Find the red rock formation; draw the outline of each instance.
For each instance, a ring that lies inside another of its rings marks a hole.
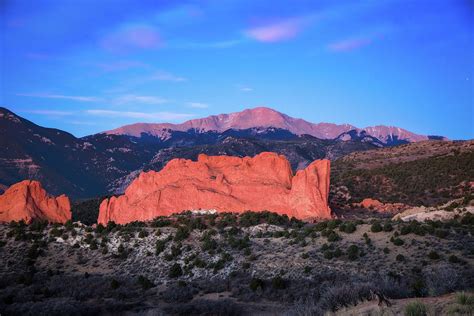
[[[4,194],[0,195],[0,222],[18,221],[23,220],[28,223],[35,219],[46,220],[50,222],[64,223],[71,219],[71,209],[70,202],[67,196],[63,195],[56,197],[51,196],[42,188],[41,183],[37,181],[26,180],[15,184],[6,190]]]
[[[123,196],[107,199],[101,202],[98,223],[105,224],[111,221],[120,224],[150,220],[158,216],[169,215],[186,210],[209,209],[225,212],[243,212],[248,210],[257,211],[267,210],[301,219],[328,218],[332,216],[328,203],[330,161],[326,160],[316,160],[305,169],[298,171],[294,177],[289,163],[285,157],[267,151],[252,158],[248,157],[242,158],[226,156],[212,156],[200,155],[197,162],[183,159],[173,159],[159,172],[152,171],[143,173],[129,185]]]
[[[406,205],[402,203],[383,203],[375,199],[367,198],[362,201],[363,202],[357,203],[355,203],[354,207],[357,207],[374,210],[384,212],[399,212],[409,207],[409,206]]]

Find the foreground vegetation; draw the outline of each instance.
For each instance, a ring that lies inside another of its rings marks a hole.
[[[120,310],[163,312],[171,314],[247,314],[259,311],[294,314],[321,314],[327,311],[333,311],[378,297],[392,299],[435,296],[453,292],[472,289],[474,282],[473,262],[474,256],[474,217],[470,214],[448,222],[406,223],[380,219],[333,220],[310,224],[271,213],[246,213],[239,215],[227,213],[197,215],[188,212],[169,217],[160,217],[148,223],[136,222],[125,225],[89,226],[71,222],[61,225],[11,223],[0,227],[0,314],[18,313],[81,314],[112,312]]]

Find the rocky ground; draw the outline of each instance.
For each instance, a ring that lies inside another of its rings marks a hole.
[[[220,214],[197,214],[185,213],[144,223],[134,223],[126,225],[87,226],[77,222],[64,225],[48,225],[38,222],[28,226],[21,223],[0,225],[0,311],[1,315],[20,314],[51,315],[111,314],[134,315],[177,314],[238,315],[242,314],[275,315],[318,315],[327,312],[341,313],[351,306],[383,298],[390,300],[414,297],[430,297],[474,288],[474,217],[471,213],[446,222],[430,221],[425,223],[392,221],[387,217],[361,212],[361,216],[309,224],[270,213]]]
[[[342,309],[333,314],[340,316],[371,315],[384,315],[388,316],[397,315],[427,315],[431,316],[440,315],[474,315],[474,294],[466,292],[458,292],[458,293],[443,295],[434,297],[411,298],[392,300],[390,307],[384,306],[379,306],[375,300],[371,301],[363,302],[353,307]]]

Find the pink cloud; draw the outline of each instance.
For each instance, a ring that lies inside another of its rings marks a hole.
[[[336,42],[330,43],[327,48],[331,51],[336,52],[343,52],[352,51],[357,49],[368,45],[372,43],[372,39],[366,38],[356,38],[352,39],[348,39]]]
[[[127,27],[105,37],[101,42],[101,46],[106,49],[112,51],[117,52],[121,52],[130,50],[135,49],[151,49],[158,48],[163,45],[159,32],[155,28],[147,26],[134,26],[132,27]]]
[[[288,40],[297,36],[303,29],[308,23],[308,18],[291,18],[260,26],[249,29],[245,32],[247,36],[261,42],[277,42],[281,41]]]

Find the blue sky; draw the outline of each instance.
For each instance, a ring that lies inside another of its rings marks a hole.
[[[80,137],[135,122],[177,122],[214,114],[233,112],[257,106],[268,106],[287,114],[314,122],[350,123],[359,127],[381,124],[399,126],[417,133],[443,135],[453,139],[474,138],[474,6],[472,1],[414,1],[258,1],[191,1],[53,0],[21,1],[5,0],[0,3],[1,35],[0,104],[43,126],[60,128]]]

